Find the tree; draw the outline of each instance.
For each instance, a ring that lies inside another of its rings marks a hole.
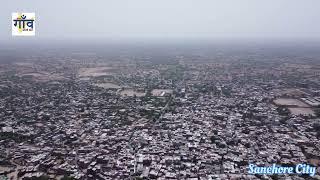
[[[73,177],[68,176],[64,175],[64,177],[60,180],[75,180],[75,178]]]
[[[287,116],[291,113],[290,112],[287,108],[283,107],[278,107],[277,110],[280,115]]]
[[[318,139],[320,136],[320,121],[316,121],[318,122],[314,122],[313,127],[313,128],[317,134]]]
[[[316,117],[320,117],[320,109],[316,109],[315,112]]]

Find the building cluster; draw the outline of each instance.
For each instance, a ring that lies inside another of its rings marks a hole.
[[[181,58],[174,64],[153,64],[140,62],[134,66],[134,70],[127,70],[125,66],[116,74],[99,77],[77,78],[74,68],[80,68],[84,64],[69,65],[68,78],[56,80],[38,81],[30,77],[2,74],[0,84],[0,174],[13,179],[32,179],[37,178],[60,179],[64,178],[85,179],[212,179],[273,179],[277,178],[294,179],[305,178],[297,175],[268,176],[248,174],[248,164],[253,163],[263,167],[275,163],[287,166],[292,166],[298,163],[306,163],[319,167],[320,163],[320,142],[319,95],[320,79],[314,76],[320,69],[302,69],[286,62],[259,63],[248,61],[235,63],[230,61],[216,63],[193,61]],[[314,113],[310,115],[300,114],[293,114],[284,107],[275,104],[274,100],[281,97],[292,98],[299,98],[308,104]],[[121,86],[145,92],[144,95],[122,95],[119,88],[114,89],[95,86],[94,84],[110,80]],[[301,94],[287,93],[289,88],[305,92]],[[320,178],[320,168],[318,168],[315,178]],[[301,70],[293,73],[290,69]],[[63,69],[55,70],[61,73]]]

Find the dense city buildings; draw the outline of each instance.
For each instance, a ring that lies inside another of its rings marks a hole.
[[[57,48],[57,52],[48,50],[21,52],[12,52],[8,50],[1,57],[0,76],[0,176],[9,179],[186,179],[194,180],[215,179],[320,179],[320,56],[318,49],[306,50],[297,47],[256,49],[249,47],[230,47],[220,48],[214,47],[205,49],[197,47],[170,48],[156,47],[127,47],[117,51],[108,47],[100,51],[64,50]],[[247,173],[249,163],[267,167],[275,163],[284,166],[291,166],[301,162],[318,167],[316,176],[290,174],[282,175],[260,175]]]

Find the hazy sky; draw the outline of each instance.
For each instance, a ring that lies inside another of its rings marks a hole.
[[[0,13],[0,39],[12,39],[11,34],[11,12],[36,12],[36,38],[51,38],[55,39],[84,37],[87,38],[112,37],[116,38],[121,37],[156,37],[165,38],[177,37],[182,38],[189,37],[193,38],[204,37],[270,37],[320,37],[320,0],[49,0],[8,0],[1,2]]]

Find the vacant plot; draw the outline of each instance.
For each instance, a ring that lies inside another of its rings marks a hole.
[[[43,72],[31,72],[33,73],[29,73],[19,74],[20,77],[29,77],[33,79],[35,81],[47,82],[48,81],[56,81],[68,79],[64,77],[63,74],[51,74]]]
[[[314,116],[315,114],[315,112],[310,108],[288,108],[291,113],[295,115],[304,115],[308,116],[309,115]]]
[[[135,96],[140,97],[145,96],[146,93],[144,92],[140,92],[136,91],[133,89],[124,89],[126,90],[122,90],[120,93],[120,95],[125,96]]]
[[[155,96],[163,96],[165,94],[172,94],[173,92],[173,90],[169,89],[153,89],[151,92],[152,95]]]
[[[96,67],[92,68],[80,68],[78,72],[80,78],[81,77],[96,77],[110,75],[114,74],[115,69],[111,67]]]
[[[121,86],[118,85],[113,83],[100,83],[98,84],[94,84],[95,86],[100,87],[107,89],[121,89]]]
[[[272,91],[276,94],[281,95],[286,95],[296,97],[302,97],[303,95],[307,95],[307,93],[299,89],[293,88],[287,88],[285,89],[275,89]]]
[[[305,103],[297,99],[284,98],[280,98],[275,100],[274,99],[274,103],[277,105],[282,106],[288,106],[303,107],[308,107],[310,106]]]

